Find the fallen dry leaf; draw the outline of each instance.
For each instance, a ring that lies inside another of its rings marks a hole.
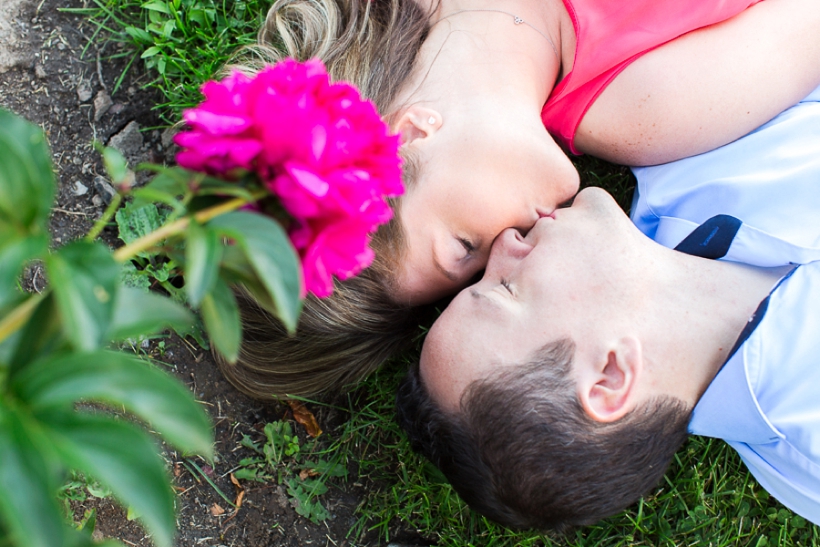
[[[218,516],[222,515],[226,512],[225,511],[222,507],[215,503],[211,506],[210,511],[210,513],[214,516]]]
[[[315,417],[301,401],[293,400],[287,400],[288,404],[292,410],[294,418],[296,421],[305,427],[307,434],[314,438],[319,436],[322,432],[322,431]]]
[[[245,496],[245,489],[236,478],[233,473],[230,473],[230,480],[234,485],[237,492],[237,497],[235,501],[236,509],[234,513],[238,511],[242,504],[242,502]]]
[[[307,468],[300,471],[299,476],[301,480],[304,480],[308,478],[318,476],[320,473],[312,469],[307,469]]]

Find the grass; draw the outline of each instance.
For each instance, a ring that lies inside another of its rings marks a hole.
[[[346,454],[351,463],[358,465],[360,477],[366,477],[378,486],[369,491],[359,510],[359,520],[351,531],[351,538],[360,538],[364,532],[374,531],[387,543],[398,522],[415,529],[419,535],[442,547],[475,545],[504,547],[523,546],[670,546],[685,545],[736,546],[804,546],[820,544],[820,529],[781,506],[758,485],[746,470],[736,453],[724,442],[706,438],[692,437],[678,453],[662,484],[648,497],[622,513],[594,526],[583,528],[564,536],[511,531],[490,522],[467,509],[436,469],[411,451],[393,420],[393,401],[396,387],[406,367],[406,355],[371,377],[348,398],[350,418],[337,435],[339,439],[331,449]]]
[[[345,408],[350,418],[331,436],[334,440],[326,451],[327,458],[358,470],[358,478],[372,485],[358,510],[359,518],[349,535],[355,541],[366,534],[377,534],[384,543],[392,539],[397,529],[414,531],[416,535],[443,547],[479,545],[490,547],[552,545],[585,546],[674,546],[678,545],[741,546],[815,546],[820,544],[820,529],[782,507],[757,484],[743,466],[738,456],[725,443],[705,438],[691,438],[678,454],[663,483],[639,504],[601,523],[560,536],[505,530],[470,511],[446,483],[439,472],[410,450],[393,419],[394,391],[407,363],[415,358],[414,352],[401,356],[348,395]],[[260,0],[92,0],[90,7],[79,10],[97,24],[95,39],[119,43],[111,58],[128,58],[126,70],[135,63],[143,63],[152,77],[148,85],[159,90],[165,101],[156,106],[169,124],[177,122],[182,109],[199,101],[199,85],[216,75],[240,46],[253,43],[270,2]],[[628,170],[588,156],[575,159],[584,184],[606,187],[628,211],[635,182]]]
[[[156,106],[169,126],[178,121],[181,110],[194,105],[201,100],[199,88],[204,82],[217,76],[239,47],[255,43],[257,33],[261,27],[270,4],[269,0],[90,0],[90,7],[68,10],[89,17],[97,29],[92,39],[104,40],[118,51],[109,55],[108,60],[127,59],[123,75],[136,63],[142,63],[153,78],[148,86],[159,90],[165,100]],[[115,84],[115,92],[122,81],[122,75]]]

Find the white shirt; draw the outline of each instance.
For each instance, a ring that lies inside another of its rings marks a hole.
[[[762,319],[714,379],[694,409],[689,429],[692,433],[725,439],[739,454],[761,485],[788,507],[815,523],[820,523],[820,87],[801,102],[743,138],[714,151],[664,165],[633,169],[639,181],[632,212],[633,221],[643,232],[665,246],[674,248],[696,228],[716,215],[731,215],[742,222],[721,259],[766,267],[802,264],[773,290]]]

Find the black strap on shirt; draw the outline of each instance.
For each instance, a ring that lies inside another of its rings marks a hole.
[[[709,259],[719,259],[726,256],[742,224],[742,221],[729,215],[718,215],[709,219],[694,230],[673,249],[691,255]],[[766,296],[759,305],[740,334],[726,360],[726,363],[751,335],[763,318],[768,308],[770,296]],[[770,293],[774,292],[794,271],[794,269],[780,280]]]
[[[724,257],[728,252],[737,233],[742,225],[742,221],[729,215],[718,215],[709,219],[698,227],[676,246],[675,250],[691,255],[709,259],[718,259]]]

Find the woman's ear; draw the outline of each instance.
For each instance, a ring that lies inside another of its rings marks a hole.
[[[418,139],[426,138],[434,134],[441,126],[442,119],[439,112],[430,108],[416,105],[407,108],[399,117],[395,125],[394,130],[400,135],[400,145],[408,144]]]
[[[642,349],[640,341],[631,335],[620,339],[601,356],[587,374],[581,374],[579,382],[579,396],[583,407],[588,416],[598,422],[613,422],[620,419],[636,406],[637,383],[641,377],[643,366]]]

